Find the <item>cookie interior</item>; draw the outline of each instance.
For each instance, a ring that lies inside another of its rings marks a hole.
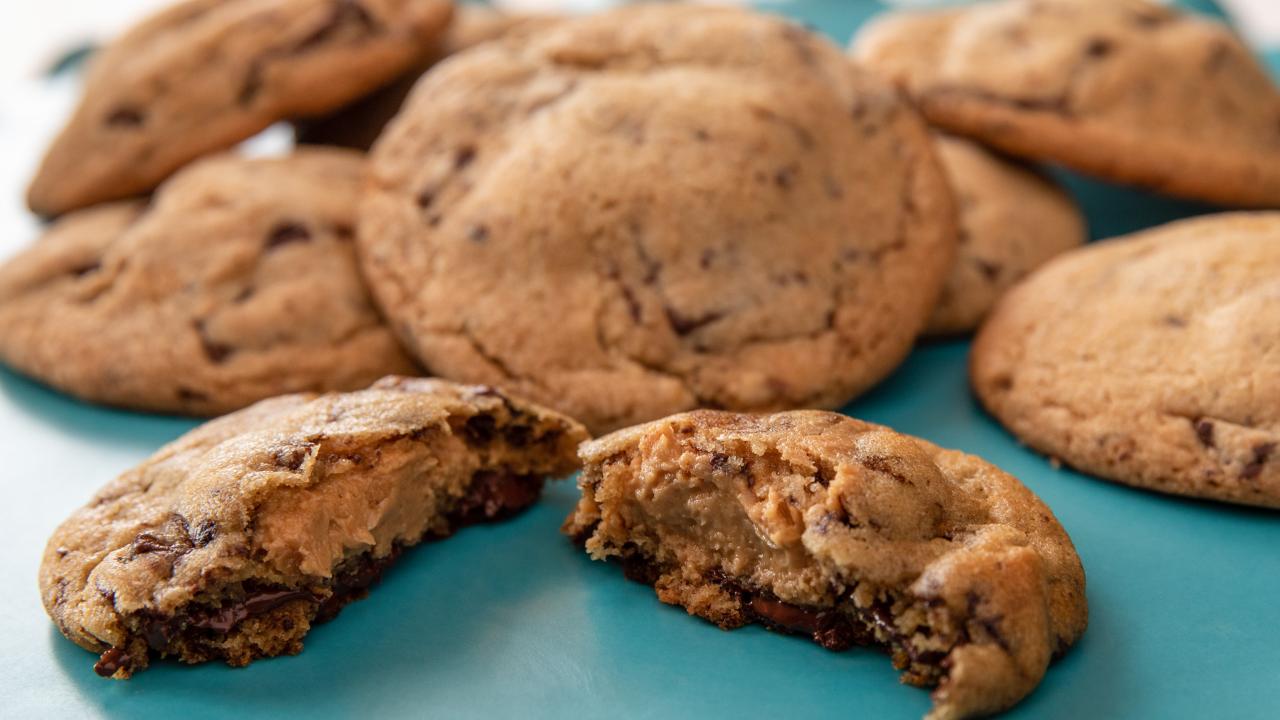
[[[291,396],[267,401],[200,427],[109,485],[53,534],[40,573],[47,610],[67,636],[102,655],[95,669],[100,675],[126,678],[156,657],[174,657],[189,663],[220,659],[239,667],[261,657],[297,653],[311,625],[333,618],[344,605],[362,597],[407,547],[448,536],[464,526],[508,517],[537,501],[546,476],[572,471],[573,450],[584,435],[576,423],[482,388],[457,386],[430,380],[388,378],[370,390],[343,395]]]
[[[1008,476],[983,488],[959,487],[993,467],[950,455],[941,464],[968,476],[958,483],[943,477],[929,455],[932,451],[903,436],[827,413],[783,413],[774,420],[700,412],[593,442],[584,451],[583,500],[563,529],[597,559],[618,559],[629,578],[653,585],[660,599],[730,630],[752,622],[808,638],[833,651],[864,645],[885,649],[907,684],[934,688],[939,716],[961,716],[1007,708],[1035,687],[1053,655],[1063,653],[1083,628],[1083,575],[1062,529],[1025,489],[1009,492]],[[821,436],[823,423],[841,431],[856,427],[857,461],[802,452],[797,445],[772,444],[768,432],[819,433],[810,447],[834,447],[843,441]],[[989,493],[1043,523],[1025,535],[987,508]],[[710,428],[695,427],[704,417]]]
[[[583,526],[571,525],[575,541],[584,544],[594,555],[617,558],[628,578],[654,587],[663,602],[679,605],[727,630],[757,622],[777,631],[805,636],[829,650],[842,651],[857,646],[880,646],[889,652],[905,683],[928,687],[936,685],[946,673],[941,664],[950,650],[969,639],[946,611],[911,597],[906,588],[872,583],[846,584],[834,578],[810,555],[777,547],[743,511],[736,495],[741,488],[724,487],[713,479],[716,465],[747,473],[747,487],[773,482],[758,469],[746,469],[743,458],[710,454],[691,471],[678,472],[652,491],[657,501],[631,500],[612,507],[628,520],[640,521],[620,536],[601,529],[598,519]],[[582,484],[605,503],[628,492],[624,484],[601,466],[586,469]]]
[[[439,478],[447,490],[433,500],[437,508],[426,530],[413,539],[418,523],[407,523],[394,531],[399,537],[386,552],[373,548],[350,554],[324,578],[305,577],[289,580],[274,576],[237,578],[202,588],[193,599],[170,615],[126,614],[125,624],[131,639],[127,648],[108,648],[93,668],[104,677],[127,677],[147,664],[147,656],[172,657],[191,663],[220,659],[233,666],[243,666],[260,657],[299,653],[310,626],[333,619],[347,603],[361,599],[407,548],[420,542],[443,539],[467,525],[500,520],[516,514],[538,501],[545,478],[487,469]],[[425,470],[418,462],[390,472],[362,473],[355,466],[346,472],[361,473],[357,484],[368,489],[389,483],[406,493],[412,485],[420,485]],[[198,543],[201,538],[162,533],[140,533],[131,550],[136,555],[151,553],[181,554],[185,542]],[[379,497],[367,492],[357,500],[342,492],[345,502],[379,502]],[[331,458],[321,461],[338,466],[350,463]],[[342,480],[327,480],[337,488]]]

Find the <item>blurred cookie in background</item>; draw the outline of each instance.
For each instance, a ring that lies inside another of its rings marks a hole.
[[[1088,239],[1084,218],[1072,198],[1049,177],[1033,167],[999,155],[969,141],[948,136],[937,137],[940,158],[953,187],[959,213],[959,242],[957,259],[926,331],[935,337],[962,334],[975,330],[1000,296],[1030,272],[1057,255],[1083,244]]]
[[[144,194],[184,165],[205,154],[228,148],[282,119],[329,112],[395,78],[430,54],[450,21],[453,4],[448,0],[372,0],[336,3],[329,0],[187,0],[142,21],[91,60],[80,105],[48,151],[28,191],[28,206],[38,214],[52,216],[94,204]]]
[[[69,214],[54,224],[43,238],[0,268],[0,360],[16,370],[84,400],[135,409],[195,415],[217,415],[284,392],[354,390],[390,373],[413,374],[417,371],[373,308],[357,270],[353,234],[363,158],[348,150],[310,149],[288,158],[249,160],[228,156],[207,157],[163,184],[150,203],[123,201]]]
[[[1140,0],[995,0],[958,8],[892,13],[866,26],[855,39],[854,56],[861,62],[894,78],[914,96],[928,120],[941,128],[1017,156],[1059,163],[1080,172],[1177,196],[1235,206],[1280,207],[1280,94],[1263,66],[1229,27],[1198,15]]]

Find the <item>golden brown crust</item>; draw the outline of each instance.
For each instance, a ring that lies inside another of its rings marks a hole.
[[[954,217],[950,194],[923,122],[890,86],[851,66],[831,44],[783,20],[732,9],[649,4],[557,24],[526,39],[488,43],[456,57],[427,75],[371,153],[371,186],[361,210],[360,258],[375,295],[405,344],[434,374],[502,386],[576,416],[597,432],[700,406],[757,409],[839,405],[884,377],[904,358],[932,308],[954,251]]]
[[[356,204],[363,166],[362,157],[347,151],[310,149],[279,159],[205,158],[166,182],[150,204],[124,202],[70,214],[55,224],[41,240],[0,267],[0,359],[21,372],[86,400],[144,410],[208,416],[237,409],[264,398],[288,392],[359,389],[387,374],[418,372],[375,310],[357,270],[353,239]]]
[[[50,148],[28,191],[28,205],[38,214],[51,215],[148,192],[182,166],[203,155],[230,147],[282,119],[328,112],[384,84],[425,57],[448,24],[452,7],[450,0],[188,0],[165,10],[135,26],[93,60],[78,109]]]
[[[888,645],[909,683],[936,685],[934,718],[960,718],[1010,708],[1037,685],[1050,660],[1078,640],[1087,622],[1083,569],[1068,536],[1044,504],[1012,477],[980,459],[833,413],[800,411],[763,416],[697,411],[621,431],[583,445],[582,500],[564,531],[584,541],[592,557],[647,563],[659,597],[730,629],[756,618],[785,625],[789,614],[821,613],[814,639],[831,647],[869,641]]]
[[[543,476],[565,475],[576,469],[575,447],[587,436],[574,421],[486,388],[423,379],[387,378],[367,390],[345,394],[282,396],[201,425],[107,485],[56,530],[46,548],[39,579],[44,606],[65,635],[87,649],[106,653],[99,672],[123,678],[146,665],[149,655],[174,655],[189,663],[219,658],[238,666],[258,657],[299,650],[310,623],[323,619],[332,599],[343,603],[342,572],[355,559],[376,570],[425,536],[446,534],[457,526],[459,502],[482,473],[499,473],[520,479],[535,496]],[[261,601],[264,593],[284,593],[285,602],[187,642],[182,633],[201,619]]]
[[[984,405],[1025,443],[1090,474],[1152,490],[1280,509],[1280,272],[1280,212],[1225,214],[1184,221],[1091,246],[1057,258],[1002,299],[974,343],[971,372],[974,388]]]
[[[891,76],[912,92],[931,123],[1020,157],[1057,162],[1104,179],[1134,184],[1170,194],[1238,206],[1276,207],[1280,202],[1280,95],[1266,71],[1240,39],[1220,23],[1141,0],[996,0],[961,9],[893,14],[863,29],[854,43],[855,58]]]

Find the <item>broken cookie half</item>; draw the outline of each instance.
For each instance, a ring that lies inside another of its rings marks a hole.
[[[298,653],[311,625],[331,618],[347,603],[360,598],[407,546],[447,536],[463,526],[506,517],[537,501],[545,477],[567,475],[576,469],[575,449],[587,435],[575,421],[484,387],[390,377],[363,391],[341,394],[285,396],[265,401],[197,428],[106,486],[52,535],[38,577],[45,607],[65,636],[102,656],[94,669],[102,676],[126,678],[156,657],[173,657],[192,663],[218,659],[239,667],[261,657]]]
[[[1037,686],[1052,658],[1068,650],[1088,623],[1083,568],[1068,536],[1047,507],[1014,478],[982,460],[837,414],[810,410],[757,416],[700,410],[628,429],[583,445],[582,500],[563,528],[597,559],[618,559],[629,577],[655,586],[659,598],[730,630],[755,621],[781,631],[805,635],[831,650],[870,644],[887,648],[906,683],[934,688],[932,718],[960,718],[996,712],[1014,705]]]

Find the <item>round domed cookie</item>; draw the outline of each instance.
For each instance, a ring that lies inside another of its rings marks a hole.
[[[834,651],[864,644],[886,648],[906,684],[935,688],[929,720],[946,720],[988,715],[1011,707],[1036,688],[1053,657],[1064,654],[1085,630],[1088,615],[1084,571],[1070,539],[1047,507],[1018,480],[981,459],[834,413],[805,410],[758,416],[699,410],[627,429],[582,445],[581,501],[563,528],[596,559],[620,561],[628,577],[654,586],[659,598],[730,630],[752,622],[804,636]]]
[[[984,405],[1023,442],[1087,473],[1134,486],[1176,494],[1280,508],[1280,213],[1237,213],[1188,220],[1078,250],[1054,260],[1007,294],[999,303],[974,342],[971,382]]]
[[[1280,207],[1280,93],[1261,64],[1233,32],[1218,22],[1141,0],[995,0],[962,8],[890,14],[866,27],[855,40],[854,55],[859,61],[896,79],[910,91],[931,123],[1018,156],[1057,162],[1081,172],[1182,197],[1248,207]]]
[[[0,267],[0,359],[14,369],[82,399],[130,408],[198,415],[220,414],[284,392],[356,389],[390,373],[412,374],[416,369],[377,314],[357,270],[353,239],[356,206],[363,166],[361,155],[348,151],[312,149],[281,159],[205,158],[165,183],[149,205],[132,202],[110,204],[66,215],[35,244]]]
[[[388,85],[330,114],[294,121],[297,143],[339,146],[368,151],[389,121],[395,116],[422,75],[443,60],[477,45],[513,33],[533,32],[539,27],[558,20],[557,16],[502,12],[489,6],[477,5],[459,5],[455,11],[452,23],[427,59]]]
[[[1061,253],[1083,244],[1088,239],[1083,215],[1072,199],[1048,176],[1034,168],[999,155],[969,141],[944,135],[937,137],[940,159],[953,188],[959,213],[959,241],[957,258],[926,331],[933,336],[957,335],[975,330],[1001,294],[1037,267]]]
[[[184,165],[201,156],[230,147],[283,119],[329,112],[385,84],[427,56],[451,20],[451,0],[185,0],[154,15],[129,30],[92,60],[79,106],[48,151],[28,191],[28,206],[37,213],[50,215],[146,193]]]
[[[432,373],[452,379],[498,385],[570,414],[598,433],[697,406],[749,409],[839,405],[885,376],[905,357],[931,311],[953,257],[955,228],[950,193],[923,122],[892,88],[849,64],[829,42],[780,19],[739,10],[677,5],[643,5],[557,24],[526,39],[490,42],[458,56],[426,76],[374,148],[357,239],[370,287],[403,341]]]

